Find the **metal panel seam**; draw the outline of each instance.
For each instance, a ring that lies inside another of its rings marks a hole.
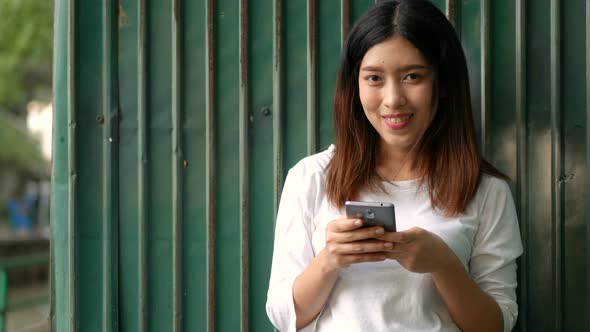
[[[182,272],[182,238],[180,234],[180,230],[182,217],[182,202],[181,183],[180,179],[182,175],[181,167],[182,151],[181,135],[180,94],[181,89],[180,74],[180,67],[182,63],[179,36],[180,4],[180,0],[174,0],[172,8],[172,25],[171,29],[172,49],[172,86],[171,99],[172,123],[172,214],[173,269],[172,273],[173,309],[173,321],[172,323],[173,331],[178,332],[182,329]]]
[[[51,235],[53,240],[49,242],[50,256],[50,267],[49,276],[50,290],[49,326],[50,332],[54,332],[56,328],[55,324],[64,317],[55,318],[56,312],[61,315],[56,306],[57,302],[62,302],[65,296],[57,296],[63,294],[58,294],[56,273],[63,267],[63,264],[56,268],[56,248],[54,234],[58,228],[55,219],[57,209],[56,197],[54,189],[58,172],[63,171],[56,166],[56,159],[63,157],[62,153],[58,158],[57,143],[56,145],[58,135],[64,135],[61,131],[63,127],[58,123],[60,113],[58,106],[58,101],[63,93],[63,89],[58,89],[58,80],[63,74],[62,67],[58,65],[57,58],[63,55],[60,45],[63,39],[62,26],[66,23],[66,45],[70,42],[68,30],[69,28],[69,18],[65,23],[62,17],[64,1],[54,0],[53,25],[53,45],[54,50],[52,71],[53,69],[52,86],[53,97],[52,104],[54,111],[52,115],[53,127],[52,147],[54,160],[51,169],[51,180],[54,185],[51,191],[51,203],[52,208],[51,217]],[[69,80],[69,71],[66,65],[66,85]],[[66,289],[58,289],[63,293]],[[66,125],[69,125],[68,120],[66,117]],[[66,57],[70,56],[66,52]],[[66,100],[70,98],[66,95]],[[69,93],[69,87],[66,93]],[[68,14],[66,6],[66,14]]]
[[[76,196],[76,145],[75,137],[76,133],[75,108],[75,74],[74,70],[75,60],[75,0],[68,0],[68,51],[67,74],[68,80],[67,84],[68,96],[67,106],[68,128],[68,169],[69,173],[68,190],[68,243],[68,295],[70,310],[70,318],[69,327],[71,332],[76,331],[78,310],[76,292],[77,288],[76,273],[77,262],[76,247],[76,235],[77,237],[76,216],[77,212],[76,205],[77,201]]]
[[[55,271],[55,246],[53,241],[49,241],[49,252],[50,256],[49,261],[49,274],[48,278],[49,286],[49,310],[48,315],[49,331],[54,332],[55,330],[55,302],[55,275],[54,277]],[[56,19],[57,14],[53,19]],[[55,67],[53,69],[56,73]],[[58,29],[54,29],[55,32]]]
[[[312,154],[316,152],[318,147],[318,125],[317,120],[318,116],[317,101],[317,0],[307,0],[307,21],[308,25],[307,42],[307,126],[307,153]]]
[[[103,176],[103,208],[104,212],[103,219],[103,245],[102,249],[103,259],[103,315],[103,328],[104,332],[112,331],[116,322],[112,312],[117,310],[114,300],[114,295],[117,291],[115,278],[117,266],[114,261],[113,257],[116,253],[116,246],[113,240],[115,231],[115,199],[115,177],[112,170],[117,168],[114,152],[118,143],[113,127],[114,121],[116,124],[116,110],[112,109],[113,101],[113,75],[112,71],[113,65],[113,50],[112,46],[114,35],[112,28],[113,20],[113,8],[109,2],[104,2],[102,15],[103,21],[103,51],[102,94],[104,124],[102,132]]]
[[[516,98],[517,120],[517,191],[516,197],[518,201],[520,228],[521,235],[524,249],[524,253],[521,259],[522,266],[520,271],[521,277],[519,281],[520,295],[520,303],[522,308],[525,308],[519,312],[522,331],[526,331],[528,312],[528,249],[528,238],[529,228],[527,208],[528,208],[527,183],[527,153],[526,142],[527,138],[526,101],[526,64],[525,49],[526,45],[525,28],[525,8],[526,0],[517,0],[516,7],[516,43],[515,47],[516,53],[516,71]]]
[[[239,156],[240,206],[240,231],[241,235],[240,272],[240,278],[241,294],[240,298],[241,312],[241,331],[244,332],[248,331],[249,317],[249,240],[249,220],[248,187],[248,127],[249,107],[248,64],[249,60],[248,53],[248,5],[247,0],[240,0],[239,5],[239,56],[240,60],[239,67],[239,79],[240,83],[239,96]]]
[[[341,0],[341,50],[344,46],[344,43],[348,34],[350,27],[350,0]]]
[[[586,0],[586,77],[586,155],[586,170],[590,169],[590,0]],[[587,297],[586,308],[587,316],[590,317],[590,303],[588,302],[590,298],[590,264],[586,264],[586,291]],[[586,243],[590,243],[590,213],[587,208],[585,212],[586,216]],[[590,206],[590,176],[587,176],[586,195],[586,200],[587,202],[586,207]],[[590,330],[590,319],[587,318],[587,329]],[[590,255],[588,249],[586,252],[586,261]]]
[[[445,13],[448,19],[451,23],[454,27],[456,23],[455,20],[455,0],[446,0],[446,13]]]
[[[206,56],[207,60],[206,81],[207,90],[206,99],[206,159],[207,165],[206,169],[207,223],[207,292],[208,296],[207,317],[207,327],[209,332],[215,332],[215,243],[215,142],[215,132],[214,128],[215,120],[215,108],[214,73],[215,69],[214,52],[214,12],[215,0],[207,0],[206,17],[207,32],[206,37]]]
[[[283,138],[282,123],[283,113],[282,109],[283,105],[283,86],[284,81],[283,72],[283,47],[282,43],[283,41],[282,34],[283,30],[282,25],[282,11],[281,0],[274,0],[274,34],[273,39],[274,45],[273,52],[274,50],[273,59],[274,63],[273,70],[273,147],[274,173],[274,216],[277,215],[282,185],[282,173],[283,165],[282,150]]]
[[[146,132],[147,128],[146,121],[146,64],[145,43],[146,25],[145,0],[139,0],[138,27],[138,59],[137,64],[138,68],[138,99],[137,103],[138,107],[138,169],[138,272],[139,303],[138,322],[139,331],[147,331],[147,252],[146,229],[147,225],[146,200],[147,195],[146,178],[147,159]]]
[[[488,137],[487,125],[489,121],[489,116],[488,112],[490,103],[489,97],[490,89],[490,78],[488,74],[490,71],[490,49],[489,45],[490,35],[490,0],[483,0],[481,7],[481,41],[482,45],[481,60],[481,66],[480,70],[481,76],[481,129],[482,155],[486,156],[487,151]]]
[[[563,165],[563,160],[562,151],[563,141],[562,124],[560,112],[561,95],[560,94],[560,59],[561,53],[560,46],[560,0],[551,0],[550,16],[550,54],[551,90],[551,117],[552,163],[551,167],[552,177],[551,187],[552,205],[553,256],[554,298],[554,327],[556,331],[561,331],[563,324],[563,284],[562,280],[563,274],[562,270],[563,268],[563,243],[562,239],[563,233],[563,216],[562,201],[564,196],[563,189],[563,185],[561,177]]]
[[[461,39],[461,1],[453,0],[447,0],[446,13],[448,19],[452,24],[456,32],[457,36]]]

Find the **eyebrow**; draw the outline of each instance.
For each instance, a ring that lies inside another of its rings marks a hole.
[[[428,66],[423,65],[419,64],[412,64],[400,68],[399,70],[402,71],[407,71],[417,69],[428,69]],[[384,71],[382,67],[376,66],[366,66],[360,69],[362,70],[361,71],[383,72]]]

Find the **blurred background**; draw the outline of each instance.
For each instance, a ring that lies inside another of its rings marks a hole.
[[[49,331],[48,317],[49,313],[49,221],[52,115],[51,96],[52,60],[53,0],[0,0],[0,331],[20,332]]]

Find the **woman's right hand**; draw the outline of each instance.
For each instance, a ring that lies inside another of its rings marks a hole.
[[[362,228],[362,220],[358,219],[349,219],[343,217],[328,223],[326,227],[326,245],[324,249],[324,253],[327,267],[331,270],[339,270],[347,267],[351,264],[365,262],[373,262],[382,261],[387,258],[383,252],[392,249],[392,243],[375,238],[381,236],[385,233],[383,227],[378,226]]]

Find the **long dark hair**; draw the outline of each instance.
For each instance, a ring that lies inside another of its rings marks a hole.
[[[426,184],[433,207],[441,208],[447,215],[455,215],[464,212],[477,190],[483,173],[506,179],[507,177],[482,158],[477,142],[470,98],[468,71],[462,47],[453,27],[446,18],[429,0],[396,0],[377,3],[361,17],[350,31],[343,49],[337,78],[334,102],[334,114],[336,141],[335,153],[328,166],[327,181],[327,191],[330,201],[341,208],[345,201],[356,199],[363,188],[377,189],[381,186],[375,173],[379,144],[379,135],[365,116],[360,101],[358,84],[360,64],[368,49],[398,34],[413,44],[422,54],[434,70],[434,94],[439,103],[429,126],[415,146],[416,157],[412,166],[420,176],[420,186]]]

